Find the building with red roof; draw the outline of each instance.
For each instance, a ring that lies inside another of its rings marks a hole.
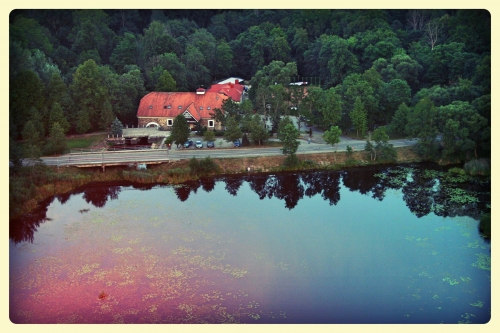
[[[215,108],[221,108],[224,100],[229,98],[226,94],[212,91],[207,91],[201,88],[194,92],[152,92],[143,97],[140,102],[137,114],[139,127],[145,127],[153,125],[163,129],[169,130],[172,126],[174,118],[179,114],[183,114],[186,118],[191,128],[195,127],[197,123],[210,129],[218,129],[221,125],[216,123],[211,114]]]
[[[245,88],[243,85],[242,86],[236,78],[233,83],[231,82],[220,84],[214,84],[206,91],[209,92],[215,92],[226,95],[226,96],[231,97],[233,101],[238,103],[241,102],[242,95]]]

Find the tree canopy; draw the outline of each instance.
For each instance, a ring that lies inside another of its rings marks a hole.
[[[491,92],[491,15],[486,9],[372,10],[282,10],[234,10],[228,9],[180,10],[30,10],[12,10],[9,19],[9,114],[12,119],[9,132],[13,140],[23,139],[22,131],[30,118],[29,110],[34,106],[47,120],[52,112],[66,133],[83,133],[107,129],[116,117],[125,125],[133,126],[137,124],[136,112],[141,98],[150,91],[194,91],[200,86],[207,86],[218,80],[231,76],[244,78],[250,86],[249,97],[255,111],[271,120],[275,132],[282,115],[303,115],[324,130],[336,125],[345,133],[354,125],[351,115],[358,97],[366,112],[366,130],[372,131],[378,126],[388,125],[395,118],[402,120],[400,106],[405,103],[410,118],[421,112],[421,100],[431,101],[436,108],[445,107],[458,101],[468,103],[472,111],[486,119],[483,134],[491,128],[491,105],[486,102]],[[476,154],[489,154],[489,136],[474,139]],[[449,125],[441,124],[437,131],[457,132],[453,128],[473,128],[453,118]],[[55,121],[44,121],[42,137],[47,138]],[[289,85],[294,82],[309,82],[300,94]],[[415,122],[409,119],[409,134],[425,132],[415,128]]]

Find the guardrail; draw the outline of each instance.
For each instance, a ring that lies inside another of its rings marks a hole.
[[[44,163],[48,165],[61,166],[70,166],[83,167],[100,166],[121,165],[158,163],[169,162],[173,160],[179,160],[179,158],[171,158],[164,150],[156,154],[152,154],[150,149],[147,154],[141,154],[138,152],[132,155],[128,155],[109,153],[109,152],[97,154],[98,153],[90,154],[72,154],[56,158],[44,159]]]
[[[154,147],[153,149],[151,145],[139,145],[135,146],[114,147],[100,148],[74,148],[70,149],[70,154],[81,154],[96,153],[115,152],[145,150],[156,150],[167,149],[167,145],[162,145],[155,148]]]

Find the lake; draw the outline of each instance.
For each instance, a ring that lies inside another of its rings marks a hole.
[[[204,179],[180,185],[92,184],[49,200],[38,211],[10,223],[10,320],[18,323],[487,323],[491,314],[491,243],[478,232],[478,219],[490,206],[490,179],[471,179],[432,165],[413,165],[354,168],[343,171],[314,171],[294,173],[229,176]]]

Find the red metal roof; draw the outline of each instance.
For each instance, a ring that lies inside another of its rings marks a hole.
[[[222,101],[229,97],[215,92],[207,92],[203,94],[198,94],[194,92],[152,92],[143,97],[140,102],[137,114],[137,117],[174,117],[182,113],[187,110],[198,122],[202,118],[212,118],[209,114],[214,112],[213,109],[222,107]]]
[[[216,92],[224,94],[229,97],[231,97],[233,101],[237,102],[241,102],[241,98],[244,88],[244,86],[239,84],[240,83],[227,83],[225,84],[215,84],[210,87],[207,91],[208,92]]]

